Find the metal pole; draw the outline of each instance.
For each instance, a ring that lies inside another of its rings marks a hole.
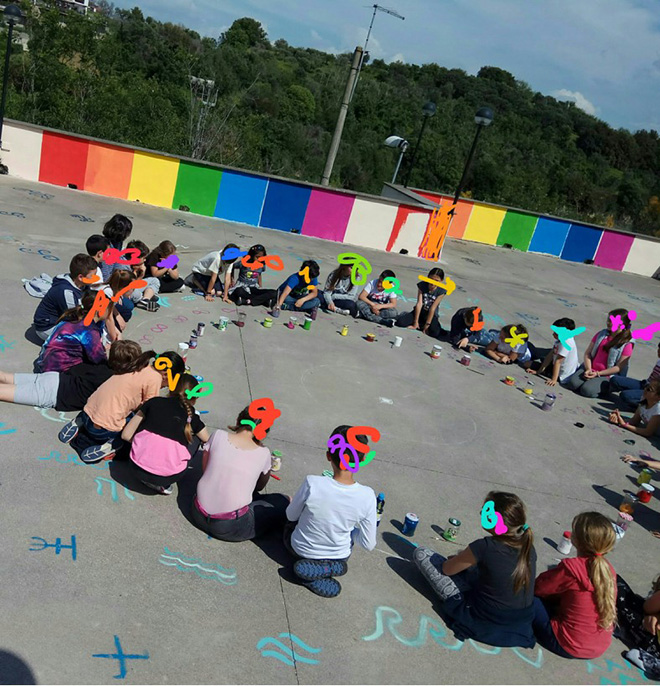
[[[411,160],[407,171],[406,178],[403,185],[407,187],[416,158],[417,154],[422,138],[427,122],[430,117],[424,116],[422,125],[415,148],[411,156]]]
[[[6,50],[4,70],[3,80],[2,97],[0,105],[0,151],[2,148],[2,137],[7,91],[11,48],[14,22],[10,20],[9,26]]]
[[[479,136],[483,127],[482,125],[478,125],[474,140],[468,156],[466,164],[454,198],[452,212],[453,213],[461,193],[469,171]]]
[[[363,48],[359,46],[355,50],[352,64],[338,118],[335,130],[333,136],[321,182],[321,185],[328,186],[339,147],[347,114],[352,89],[357,73],[358,68],[363,52]]]
[[[406,149],[402,149],[400,154],[398,160],[391,183],[394,185],[396,181],[396,178],[398,174]]]

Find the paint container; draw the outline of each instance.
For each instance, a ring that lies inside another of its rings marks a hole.
[[[342,336],[347,336],[349,331],[349,327],[348,325],[344,325],[342,328],[341,333]]]
[[[562,538],[558,545],[557,549],[560,554],[566,555],[570,554],[572,547],[571,535],[571,531],[565,531],[562,536]]]
[[[227,330],[229,322],[229,318],[222,316],[224,317],[220,317],[218,324],[218,330],[222,332]]]
[[[506,376],[504,380],[504,383],[507,385],[511,386],[515,385],[515,377],[510,376]]]
[[[318,310],[319,308],[318,307],[314,307],[311,311],[309,317],[310,315],[311,320],[314,321],[317,319]]]
[[[191,350],[197,348],[198,343],[198,339],[197,335],[193,333],[194,334],[191,334],[190,340],[188,345]]]
[[[401,347],[403,340],[403,338],[399,336],[396,336],[394,340],[394,347]]]
[[[526,388],[522,390],[526,395],[530,395],[530,397],[533,393],[533,389],[531,388]]]
[[[449,518],[448,525],[445,529],[443,533],[443,537],[445,540],[454,542],[457,539],[461,524],[460,520],[453,518]]]
[[[307,331],[311,329],[312,320],[311,316],[305,316],[305,320],[303,325],[303,329]]]
[[[202,383],[204,381],[204,377],[203,377],[199,375],[193,375],[195,379],[196,379],[198,383]]]
[[[204,335],[205,327],[205,323],[201,322],[197,324],[197,336],[200,337]]]
[[[295,328],[297,321],[297,317],[293,316],[291,316],[287,325],[289,329],[293,330]]]
[[[442,347],[438,345],[434,345],[432,348],[430,355],[432,359],[438,359],[441,355]]]
[[[377,521],[377,527],[379,526],[383,513],[384,509],[385,499],[385,494],[382,492],[378,494],[376,499]]]
[[[403,525],[402,534],[409,536],[413,536],[419,522],[419,519],[416,514],[412,513],[407,513],[405,516]]]
[[[273,324],[273,321],[271,317],[265,317],[263,323],[264,328],[272,328]]]
[[[616,524],[621,530],[625,533],[632,522],[634,518],[630,514],[623,512],[619,512],[618,517]]]
[[[629,445],[633,445],[635,444],[635,440],[633,439],[624,439],[624,443],[628,444]]]
[[[280,308],[276,307],[274,307],[271,312],[272,317],[275,318],[279,318],[280,314]]]
[[[246,317],[246,313],[244,312],[239,312],[238,315],[237,325],[241,328],[245,326]]]
[[[553,407],[556,400],[556,395],[552,393],[547,393],[541,409],[548,411],[552,410]]]
[[[178,346],[178,351],[184,362],[185,363],[187,359],[187,353],[189,349],[189,345],[186,343],[179,343]]]
[[[461,359],[460,362],[463,366],[469,367],[471,362],[471,356],[468,354],[464,354]]]
[[[623,498],[621,503],[618,508],[620,512],[623,512],[631,515],[633,514],[635,505],[638,501],[637,496],[630,493],[626,493]]]
[[[271,471],[276,472],[280,470],[282,461],[281,462],[281,457],[273,455],[272,454],[271,461]]]
[[[655,488],[649,484],[643,484],[637,493],[637,497],[641,503],[648,503],[651,501],[653,493]]]
[[[369,342],[374,342],[376,339],[376,334],[374,333],[370,333],[366,334],[366,340]]]
[[[625,531],[621,526],[616,523],[612,522],[612,526],[615,533],[616,539],[617,541],[621,539],[625,535]]]
[[[640,472],[637,478],[637,484],[640,485],[650,483],[652,477],[652,473],[650,469],[646,468]]]

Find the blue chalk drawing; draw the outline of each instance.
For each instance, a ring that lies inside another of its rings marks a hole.
[[[0,352],[4,352],[6,347],[8,349],[13,349],[15,344],[15,342],[8,342],[4,340],[4,336],[0,334]]]
[[[41,547],[30,548],[29,551],[40,551],[50,547],[54,548],[56,555],[59,555],[62,549],[71,549],[72,559],[74,562],[77,557],[77,552],[76,539],[75,535],[71,535],[71,545],[66,545],[61,543],[61,538],[56,538],[56,543],[52,544],[47,543],[42,537],[30,537],[34,541],[41,541]]]
[[[535,325],[539,323],[539,318],[534,315],[529,314],[520,312],[514,313],[521,319],[531,325]]]
[[[158,297],[158,303],[162,306],[166,308],[172,307],[169,301],[169,297],[159,296]]]
[[[194,227],[188,224],[185,219],[178,219],[171,225],[179,227],[191,228],[195,228]]]
[[[75,466],[83,466],[89,469],[90,468],[107,471],[109,468],[109,463],[105,461],[95,464],[86,464],[74,453],[70,453],[66,456],[64,456],[58,451],[51,451],[49,457],[38,457],[38,461],[46,461],[53,460],[59,464],[69,464]],[[59,458],[64,457],[64,460]]]
[[[500,328],[504,326],[505,322],[500,316],[492,314],[486,313],[483,316],[484,320],[488,322],[492,322],[492,326]]]
[[[41,408],[34,406],[32,408],[39,412],[45,418],[51,421],[56,422],[66,423],[69,421],[66,417],[63,412],[59,412],[59,418],[51,417],[48,413],[50,408]]]
[[[568,300],[561,298],[557,298],[558,301],[563,303],[566,307],[573,308],[571,307],[575,307],[578,305],[575,303],[569,302]]]
[[[159,560],[161,564],[174,567],[179,570],[187,572],[192,571],[201,578],[214,580],[226,585],[233,585],[237,583],[236,574],[236,569],[227,569],[219,565],[208,563],[204,563],[199,559],[184,556],[182,553],[172,552],[165,546],[164,551]]]
[[[385,606],[380,606],[375,609],[376,621],[376,629],[372,634],[362,637],[364,641],[373,641],[383,636],[386,627],[396,640],[409,647],[420,647],[425,645],[427,641],[427,635],[430,635],[435,643],[449,650],[458,651],[463,648],[464,642],[457,639],[453,646],[441,640],[449,635],[444,625],[437,620],[426,615],[420,615],[417,635],[410,638],[401,635],[397,627],[403,620],[399,612],[393,608]],[[536,659],[532,661],[517,648],[510,649],[523,661],[538,669],[543,665],[543,650],[538,646]],[[469,639],[469,643],[480,653],[496,655],[500,653],[502,649],[498,647],[492,648],[486,648]],[[384,615],[391,615],[384,619]]]
[[[309,658],[299,655],[296,651],[285,645],[280,641],[272,637],[265,637],[260,640],[256,646],[261,653],[262,657],[273,657],[289,666],[293,666],[295,661],[311,665],[318,664],[319,660]],[[317,654],[321,652],[322,648],[314,648],[309,646],[296,636],[287,632],[279,633],[279,638],[287,638],[293,643],[312,654]],[[268,645],[273,645],[279,648],[285,654],[272,650],[261,650]]]
[[[196,300],[197,298],[197,296],[191,295],[186,295],[188,296],[183,296],[182,299],[183,301],[187,301]]]
[[[21,191],[22,192],[26,192],[30,195],[42,199],[49,200],[56,196],[35,190],[13,187],[13,190]]]
[[[42,258],[53,261],[59,261],[59,258],[51,254],[49,250],[43,249],[39,249],[36,253],[31,250],[33,249],[21,247],[20,246],[19,251],[30,254],[36,254],[41,256]]]
[[[3,435],[12,433],[16,431],[16,429],[6,429],[4,430],[0,430],[0,435]],[[0,423],[0,427],[5,426],[5,424],[1,422]]]
[[[102,477],[96,477],[95,480],[97,483],[97,494],[101,495],[103,491],[103,484],[100,482],[106,482],[110,484],[111,493],[112,499],[116,503],[119,499],[117,489],[117,485],[115,481]],[[134,501],[135,499],[134,495],[124,486],[123,488],[125,494],[129,499]]]
[[[627,664],[621,665],[606,658],[605,662],[607,669],[590,660],[586,660],[587,673],[590,674],[596,670],[612,672],[615,667],[619,670],[624,670],[628,672],[637,672],[641,677],[644,682],[650,682],[643,670],[635,666]],[[618,674],[620,684],[637,683],[641,683],[626,674]],[[601,675],[600,684],[616,684],[616,681],[612,681]]]
[[[73,218],[76,218],[83,222],[89,222],[93,223],[96,221],[93,219],[82,215],[76,214],[73,214],[69,215]]]
[[[26,217],[23,213],[19,212],[0,211],[0,215],[7,216],[16,216],[16,217],[25,219]]]
[[[93,654],[92,657],[100,658],[115,659],[119,661],[120,667],[120,673],[112,678],[116,679],[124,679],[127,673],[126,666],[126,659],[149,659],[149,654],[147,653],[144,655],[128,654],[124,653],[118,636],[114,635],[115,645],[118,653],[113,654]]]

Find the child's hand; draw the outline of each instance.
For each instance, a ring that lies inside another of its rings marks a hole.
[[[597,372],[593,371],[595,370],[589,369],[591,370],[586,370],[583,375],[586,379],[590,379],[598,377],[597,376]]]
[[[540,373],[540,369],[539,372],[538,372],[532,369],[528,369],[527,372],[529,374],[533,375],[537,375],[537,373]]]
[[[214,298],[214,297],[213,293],[206,293],[205,298],[206,301],[209,302],[213,302]]]
[[[658,621],[658,617],[655,615],[648,615],[644,617],[643,624],[645,630],[654,636],[659,627]]]
[[[468,338],[466,337],[461,339],[460,339],[457,344],[457,348],[465,348],[468,343]]]
[[[556,381],[551,379],[549,379],[545,381],[545,384],[549,386],[554,386],[556,385]]]
[[[499,358],[499,362],[504,364],[508,364],[511,360],[510,359],[507,355],[503,355]]]
[[[333,312],[337,311],[336,310],[336,307],[333,302],[328,305],[328,309]]]
[[[225,295],[222,300],[224,302],[228,304],[231,304],[231,302],[229,298]]]
[[[416,330],[418,328],[418,324],[415,324],[415,323],[411,325],[406,328]]]
[[[304,304],[303,299],[298,299],[295,303],[295,307],[300,308],[301,308],[303,304]]]

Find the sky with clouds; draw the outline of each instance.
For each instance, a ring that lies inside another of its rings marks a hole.
[[[368,46],[372,58],[421,64],[433,62],[448,68],[461,68],[473,75],[484,65],[501,67],[542,93],[569,100],[613,126],[631,129],[660,129],[660,0],[381,0],[405,17],[403,21],[379,11]],[[333,52],[349,52],[364,42],[374,6],[359,0],[113,0],[116,6],[126,8],[137,6],[158,20],[184,24],[202,34],[217,38],[236,18],[248,16],[262,22],[272,41],[282,37],[291,44]]]

